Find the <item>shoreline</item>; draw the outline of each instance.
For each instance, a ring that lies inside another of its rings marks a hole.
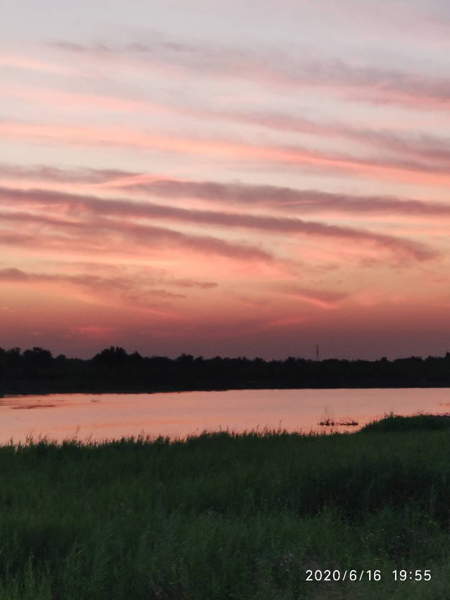
[[[110,394],[146,394],[169,393],[208,392],[223,392],[235,390],[245,391],[254,390],[350,390],[381,389],[379,390],[396,389],[450,389],[450,385],[368,385],[326,386],[322,385],[312,386],[293,386],[267,385],[236,385],[226,386],[165,386],[146,388],[148,387],[101,387],[79,386],[81,387],[64,386],[54,389],[40,385],[31,390],[28,386],[20,391],[15,385],[10,389],[4,385],[0,394],[0,398],[12,397],[43,396],[62,394],[91,394],[95,395]]]

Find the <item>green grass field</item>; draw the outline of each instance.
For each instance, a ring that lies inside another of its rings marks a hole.
[[[0,446],[0,600],[247,600],[340,599],[450,599],[450,420],[423,416],[408,419],[392,418],[357,433],[313,436],[271,432],[238,435],[227,433],[207,434],[184,441],[129,439],[96,444],[33,442],[20,446]],[[308,569],[365,572],[361,582],[306,582]],[[394,581],[393,569],[430,570],[431,581]],[[367,571],[380,570],[382,581],[368,581]]]

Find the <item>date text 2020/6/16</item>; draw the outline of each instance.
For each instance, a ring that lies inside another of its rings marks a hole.
[[[322,570],[317,568],[316,570],[306,570],[306,581],[314,582],[347,581],[360,581],[364,580],[373,581],[381,581],[382,577],[381,569],[372,570],[370,569],[366,570],[354,569],[349,570],[329,569]],[[422,569],[410,570],[400,569],[402,570],[393,570],[390,574],[395,581],[431,581],[431,570]]]

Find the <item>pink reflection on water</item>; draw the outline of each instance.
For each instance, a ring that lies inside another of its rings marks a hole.
[[[10,397],[0,398],[0,443],[25,441],[28,436],[45,436],[59,440],[76,437],[81,440],[89,438],[96,440],[135,435],[182,437],[208,431],[228,430],[236,431],[272,429],[282,428],[291,431],[311,432],[355,431],[358,427],[322,427],[317,424],[327,418],[331,421],[354,419],[360,426],[392,412],[404,415],[426,412],[441,413],[450,400],[450,389],[349,389],[327,390],[233,390],[222,392],[197,392],[145,394],[59,394],[43,396]]]

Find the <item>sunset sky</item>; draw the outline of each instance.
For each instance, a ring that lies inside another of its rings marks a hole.
[[[260,356],[267,359],[294,356],[313,358],[318,343],[321,358],[365,358],[441,355],[450,350],[450,3],[446,0],[137,0],[58,2],[54,0],[1,0],[0,5],[0,347],[41,347],[70,356],[88,357],[114,344],[147,355]]]

